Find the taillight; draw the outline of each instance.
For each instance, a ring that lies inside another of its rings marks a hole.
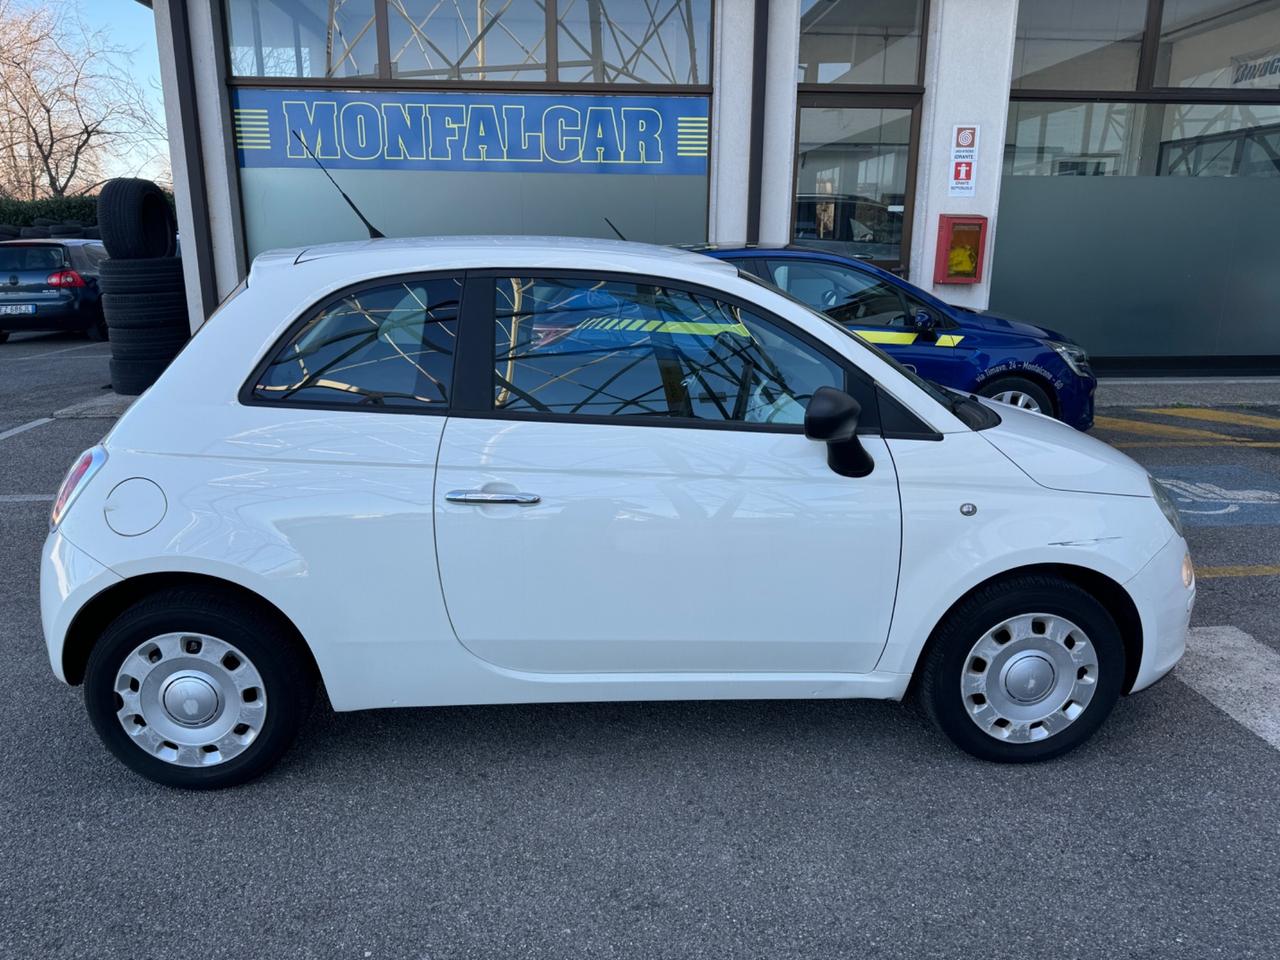
[[[84,278],[76,271],[72,269],[65,269],[49,275],[46,282],[48,286],[58,288],[80,288],[86,285]]]
[[[50,529],[56,528],[64,517],[74,499],[106,461],[107,453],[103,447],[96,446],[82,453],[66,476],[55,499],[50,518]]]

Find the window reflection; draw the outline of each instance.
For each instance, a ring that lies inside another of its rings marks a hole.
[[[1131,90],[1136,88],[1140,55],[1146,20],[1147,0],[1088,0],[1066,4],[1058,0],[1022,0],[1019,4],[1012,84],[1014,89],[1077,90]]]
[[[377,77],[379,71],[374,8],[374,0],[226,0],[231,73],[238,76],[317,78]]]
[[[924,6],[923,0],[802,0],[798,82],[805,83],[874,84],[879,85],[912,85],[918,82]]]
[[[1280,177],[1280,105],[1246,104],[1078,103],[1015,102],[1011,104],[1005,160],[1005,173],[1017,176],[1117,176]]]
[[[375,408],[438,405],[448,402],[461,282],[455,278],[392,284],[350,294],[315,314],[266,367],[254,391],[255,398],[283,402],[338,404]]]
[[[1164,0],[1155,86],[1224,88],[1235,90],[1280,89],[1280,0]]]
[[[794,236],[797,241],[877,260],[895,261],[900,258],[908,167],[911,111],[904,109],[801,107],[799,125],[799,146]]]
[[[495,406],[499,409],[553,414],[669,418],[799,425],[807,402],[819,385],[841,386],[844,376],[834,363],[760,319],[731,305],[689,292],[624,282],[514,278],[499,281],[496,307]]]

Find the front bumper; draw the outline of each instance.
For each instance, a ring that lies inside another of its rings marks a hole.
[[[1066,382],[1058,394],[1060,420],[1081,431],[1087,431],[1093,426],[1095,413],[1095,395],[1097,380],[1091,376],[1078,376],[1068,371]]]
[[[1169,672],[1185,652],[1185,644],[1196,593],[1194,581],[1189,588],[1184,585],[1182,577],[1183,558],[1188,554],[1186,540],[1176,535],[1125,585],[1138,610],[1143,630],[1143,654],[1131,693],[1151,685]]]
[[[121,582],[121,578],[68,540],[56,529],[47,538],[42,552],[40,590],[42,626],[51,668],[60,680],[66,681],[63,652],[68,630],[75,616],[88,600],[109,586]]]

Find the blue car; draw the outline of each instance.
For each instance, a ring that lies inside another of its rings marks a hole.
[[[891,273],[870,264],[822,250],[793,245],[772,247],[712,244],[690,248],[733,263],[845,325],[927,379],[957,390],[973,393],[1051,415],[1082,431],[1093,425],[1096,381],[1085,350],[1063,335],[1038,326],[945,303]]]

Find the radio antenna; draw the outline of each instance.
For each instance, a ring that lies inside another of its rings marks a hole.
[[[603,218],[620,240],[626,241],[626,238],[607,216]]]
[[[302,146],[304,150],[339,193],[351,209],[366,228],[371,239],[385,238],[384,234],[375,227],[364,215],[353,201],[342,189],[315,155],[297,130],[290,131]]]

